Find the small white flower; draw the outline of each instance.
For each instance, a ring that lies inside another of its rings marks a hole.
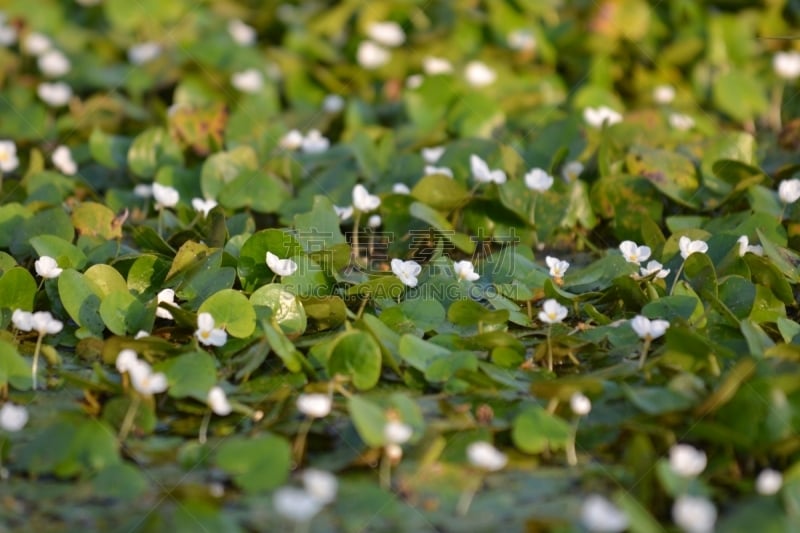
[[[763,256],[763,247],[759,245],[749,245],[749,240],[746,235],[742,235],[737,239],[738,245],[738,254],[741,258],[747,253],[752,253],[759,256]]]
[[[310,521],[314,516],[320,512],[324,505],[321,501],[305,490],[292,487],[283,487],[275,491],[273,498],[273,504],[277,513],[289,520],[296,523],[305,523]]]
[[[671,127],[677,130],[682,131],[687,131],[691,129],[695,126],[695,122],[693,118],[687,114],[677,113],[671,113],[668,118],[668,121]]]
[[[679,247],[681,256],[684,260],[688,258],[688,256],[694,253],[706,253],[708,250],[708,246],[705,241],[697,240],[692,240],[686,236],[682,236],[679,240]]]
[[[331,472],[310,468],[303,471],[302,476],[303,485],[306,491],[324,505],[334,501],[338,490],[338,480]]]
[[[120,373],[125,373],[129,372],[134,366],[138,360],[137,354],[134,350],[130,349],[124,349],[119,352],[116,360],[115,365],[117,369]]]
[[[331,412],[332,406],[332,397],[326,394],[316,393],[309,393],[307,394],[300,394],[297,399],[296,404],[298,410],[305,415],[312,418],[324,418]]]
[[[664,269],[662,264],[659,261],[652,260],[647,263],[646,267],[640,268],[641,276],[646,277],[655,274],[655,277],[661,279],[665,278],[670,274],[670,269]]]
[[[179,193],[175,188],[157,183],[152,183],[152,191],[153,197],[156,203],[155,206],[157,210],[175,207],[179,201],[180,197]]]
[[[649,258],[651,254],[651,249],[647,246],[638,246],[634,241],[626,240],[619,244],[619,249],[626,261],[638,265]]]
[[[242,46],[248,46],[254,44],[257,37],[256,30],[239,19],[233,19],[228,22],[227,30],[232,39],[238,44]]]
[[[401,446],[397,444],[390,443],[383,448],[387,458],[394,464],[398,463],[402,458],[403,454],[403,450]]]
[[[507,456],[501,452],[491,444],[487,442],[480,441],[471,443],[467,448],[467,456],[470,463],[474,466],[487,471],[496,471],[504,468],[507,463]]]
[[[138,360],[132,363],[128,371],[132,386],[139,393],[148,396],[166,391],[168,387],[168,382],[165,374],[161,372],[153,372],[152,368],[146,361]]]
[[[318,154],[327,151],[330,145],[329,139],[325,137],[316,129],[311,129],[303,139],[301,146],[301,150],[305,153],[310,154]]]
[[[664,105],[669,104],[673,101],[676,95],[676,92],[673,86],[666,84],[662,84],[657,86],[653,90],[653,98],[656,103]]]
[[[396,194],[401,194],[406,195],[410,194],[410,190],[408,186],[406,184],[402,183],[395,183],[392,188],[392,192]]]
[[[545,261],[549,269],[549,273],[552,278],[558,279],[563,278],[570,265],[567,261],[560,260],[557,258],[550,256],[545,257]]]
[[[215,208],[218,204],[215,200],[211,199],[194,198],[192,201],[192,205],[195,210],[196,211],[203,214],[204,217],[207,217],[210,211]]]
[[[20,309],[16,309],[12,314],[12,322],[14,326],[18,330],[27,332],[32,330],[33,326],[32,324],[33,316],[31,312],[24,311]]]
[[[453,179],[453,172],[450,168],[446,167],[439,167],[431,165],[426,165],[424,168],[424,175],[441,175],[446,176]]]
[[[5,47],[13,45],[17,40],[17,30],[12,26],[5,25],[4,23],[0,23],[0,46],[5,46]]]
[[[588,107],[584,109],[583,113],[584,119],[591,127],[600,128],[605,124],[609,126],[620,122],[623,120],[623,116],[618,112],[606,106],[601,106],[597,108]]]
[[[779,186],[778,193],[780,200],[784,203],[788,204],[796,202],[800,197],[800,179],[796,178],[782,181]],[[0,152],[0,163],[2,163],[2,155]],[[2,170],[1,165],[0,170]]]
[[[162,53],[162,48],[160,44],[155,42],[144,42],[130,47],[127,52],[128,61],[134,65],[142,65],[155,59]]]
[[[32,314],[31,323],[31,330],[36,332],[41,336],[48,334],[58,334],[63,328],[63,323],[53,317],[51,313],[47,311],[40,311]]]
[[[259,70],[252,68],[243,71],[234,73],[231,78],[231,85],[238,90],[245,93],[257,93],[263,88],[264,82],[263,74]]]
[[[438,160],[442,157],[446,150],[446,147],[442,146],[433,146],[435,147],[422,148],[421,153],[422,157],[426,163],[432,165],[438,162]]]
[[[366,69],[371,70],[376,69],[388,63],[391,58],[391,52],[374,42],[369,40],[365,40],[360,43],[357,52],[357,61],[360,66]]]
[[[279,276],[290,276],[296,272],[298,268],[297,263],[291,259],[281,259],[276,255],[270,252],[267,252],[266,257],[266,263],[267,265],[273,273]]]
[[[547,299],[543,304],[542,311],[539,312],[538,317],[540,321],[549,324],[560,323],[566,318],[568,311],[566,307],[560,304],[554,299]]]
[[[354,210],[353,206],[348,206],[342,207],[334,205],[334,209],[341,222],[342,221],[345,221],[352,217]]]
[[[777,52],[773,57],[773,66],[774,70],[779,77],[789,80],[793,80],[800,77],[800,53],[793,51],[787,52]]]
[[[152,189],[152,185],[148,184],[138,184],[133,188],[133,193],[137,196],[141,198],[150,198],[153,194]]]
[[[163,302],[169,304],[174,305],[175,293],[173,289],[169,288],[165,288],[157,294],[157,300],[156,315],[157,317],[169,320],[173,320],[173,316],[170,311],[157,305]]]
[[[513,50],[522,51],[530,51],[536,49],[537,43],[535,36],[530,29],[517,29],[508,34],[507,39],[508,46]]]
[[[39,56],[37,62],[39,69],[45,76],[52,77],[58,77],[67,74],[71,68],[71,64],[68,58],[63,53],[58,50],[50,50]]]
[[[707,457],[705,453],[688,444],[675,444],[670,448],[669,455],[669,464],[673,472],[682,477],[690,478],[695,477],[704,471],[707,464]]]
[[[24,52],[30,55],[39,56],[50,50],[52,47],[52,43],[50,39],[41,33],[36,32],[32,32],[27,34],[22,43],[22,48]]]
[[[15,432],[21,430],[26,424],[29,418],[28,412],[24,406],[18,406],[11,403],[5,403],[0,409],[0,429],[9,432]]]
[[[583,416],[588,415],[592,408],[592,405],[590,399],[580,392],[574,392],[570,398],[570,407],[573,412],[574,413],[579,416]]]
[[[293,129],[288,132],[281,138],[279,142],[279,146],[284,149],[291,150],[297,150],[302,146],[304,138],[303,134],[297,129]]]
[[[76,174],[78,169],[77,165],[73,158],[70,149],[66,146],[60,144],[53,152],[51,156],[54,165],[59,171],[68,176]]]
[[[51,107],[61,107],[67,104],[72,96],[73,93],[71,87],[67,83],[61,82],[55,82],[51,83],[47,82],[42,82],[37,87],[37,94],[41,100]]]
[[[641,315],[636,315],[630,322],[632,328],[637,335],[642,339],[648,339],[653,340],[663,336],[670,325],[668,321],[659,319],[651,320]]]
[[[384,427],[384,438],[388,444],[404,444],[410,439],[413,434],[413,429],[408,425],[402,422],[394,420],[390,420]]]
[[[454,262],[454,269],[457,279],[462,280],[471,281],[475,281],[479,279],[480,275],[474,271],[474,265],[468,260],[463,260]]]
[[[717,509],[711,501],[704,497],[685,495],[681,495],[675,501],[672,508],[672,516],[675,523],[687,533],[709,533],[713,532],[717,516]]]
[[[619,533],[627,529],[629,524],[626,514],[601,495],[594,494],[586,498],[581,508],[581,521],[585,528],[593,533]]]
[[[0,140],[0,172],[10,172],[14,170],[18,167],[19,163],[16,146],[14,142],[9,140]]]
[[[417,276],[421,273],[422,266],[413,260],[405,261],[396,258],[391,260],[391,267],[392,271],[400,280],[403,284],[412,288],[417,286],[418,282]]]
[[[782,488],[783,482],[783,477],[781,473],[773,469],[768,468],[761,471],[757,477],[755,487],[758,494],[765,495],[772,495],[777,493]]]
[[[223,389],[218,386],[214,386],[209,391],[207,397],[207,402],[212,411],[219,416],[226,416],[232,412],[232,407]]]
[[[380,216],[381,215],[374,214],[376,215],[371,215],[368,219],[367,223],[368,227],[372,228],[373,229],[378,228],[382,224],[382,220]]]
[[[145,330],[140,330],[135,334],[134,339],[137,340],[150,336],[149,332]]]
[[[396,47],[402,45],[405,41],[406,36],[401,26],[395,22],[389,21],[383,22],[372,22],[367,28],[367,34],[369,38],[381,45],[389,47]]]
[[[430,76],[444,74],[449,74],[453,72],[453,66],[447,59],[431,56],[426,56],[423,60],[423,70],[425,74]]]
[[[377,209],[381,203],[381,199],[376,195],[370,194],[364,186],[358,183],[353,189],[352,193],[353,207],[362,212],[368,212]]]
[[[425,78],[422,74],[414,74],[407,77],[405,83],[406,88],[411,89],[409,90],[414,90],[420,87],[423,83]]]
[[[345,101],[343,97],[337,94],[329,94],[324,98],[322,107],[325,112],[333,114],[341,112],[344,108],[345,104]]]
[[[49,256],[41,256],[34,264],[36,273],[41,277],[47,279],[57,278],[62,273],[63,269],[59,268],[55,259]]]
[[[490,170],[487,163],[477,155],[473,154],[470,157],[470,164],[471,172],[475,180],[480,183],[486,183],[493,182],[499,184],[506,183],[507,177],[504,171],[500,169]]]
[[[198,328],[194,334],[202,344],[220,347],[225,345],[227,341],[227,334],[224,329],[217,328],[213,317],[210,313],[205,312],[198,314],[197,321]]]
[[[524,179],[527,188],[541,193],[550,189],[554,182],[554,178],[541,168],[534,168],[524,175]]]
[[[488,65],[480,61],[474,60],[467,64],[465,72],[465,77],[467,81],[471,86],[481,88],[493,84],[497,78],[495,71],[491,69]]]

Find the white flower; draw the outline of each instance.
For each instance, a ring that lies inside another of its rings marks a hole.
[[[276,255],[270,252],[267,252],[266,257],[266,263],[267,265],[273,273],[279,276],[289,276],[293,274],[297,271],[298,267],[297,263],[291,259],[281,259]]]
[[[63,323],[53,317],[51,313],[47,311],[40,311],[32,314],[30,325],[31,326],[30,330],[35,331],[41,336],[48,334],[58,334],[63,328]]]
[[[300,394],[297,399],[296,404],[298,410],[305,415],[312,418],[323,418],[329,414],[332,408],[332,399],[329,395],[318,393],[309,393],[307,394]]]
[[[297,129],[293,129],[288,132],[281,138],[279,142],[279,146],[284,149],[291,150],[297,150],[302,146],[304,138],[303,134]]]
[[[207,402],[212,411],[219,416],[226,416],[232,412],[232,407],[223,389],[218,386],[214,386],[209,391],[207,397]]]
[[[480,275],[474,271],[474,265],[468,260],[463,260],[454,262],[454,269],[456,276],[459,280],[474,281],[478,280],[480,277]]]
[[[200,342],[205,345],[210,345],[219,347],[224,346],[227,341],[227,334],[223,329],[215,327],[215,321],[212,315],[206,311],[198,315],[197,320],[198,329],[196,330],[195,335]]]
[[[368,37],[379,44],[390,47],[396,47],[402,45],[405,41],[406,36],[401,26],[395,22],[389,21],[383,22],[372,22],[367,28],[367,32]]]
[[[283,487],[275,491],[273,498],[273,504],[277,513],[289,520],[296,523],[302,523],[309,522],[325,505],[314,496],[305,490],[292,487]]]
[[[40,71],[45,75],[49,77],[58,77],[67,74],[71,68],[71,64],[68,58],[61,52],[57,50],[50,50],[38,57],[37,63]]]
[[[168,387],[167,379],[165,374],[161,372],[153,372],[152,367],[146,362],[138,359],[132,363],[128,371],[133,388],[142,395],[150,395],[164,392]]]
[[[622,115],[618,112],[606,106],[601,106],[597,108],[588,107],[584,109],[583,113],[584,119],[591,127],[600,128],[605,124],[609,126],[621,122],[623,119]]]
[[[363,212],[367,212],[375,210],[380,206],[381,202],[380,198],[378,196],[370,194],[364,186],[358,183],[353,189],[352,194],[353,205],[355,209]]]
[[[367,223],[368,227],[373,228],[373,229],[378,228],[382,224],[382,220],[380,216],[381,215],[374,214],[376,215],[371,215],[368,219]]]
[[[682,236],[679,240],[679,247],[681,256],[684,260],[688,258],[688,256],[694,253],[706,253],[708,250],[708,246],[706,242],[699,240],[692,240],[686,236]]]
[[[436,163],[443,155],[447,148],[443,146],[433,146],[435,147],[422,148],[421,154],[425,162],[432,165]]]
[[[341,221],[345,221],[352,217],[354,210],[353,206],[348,206],[342,207],[334,205],[334,209],[337,215]]]
[[[52,47],[52,43],[50,39],[41,33],[35,32],[31,32],[23,39],[22,46],[23,51],[30,55],[39,56],[50,50]]]
[[[73,93],[71,87],[67,83],[61,82],[55,82],[51,83],[47,82],[42,82],[37,87],[37,94],[42,101],[52,107],[61,107],[67,104],[72,96]]]
[[[517,29],[508,34],[507,39],[507,43],[511,49],[521,51],[528,51],[533,50],[537,47],[537,42],[534,34],[529,29]]]
[[[360,43],[357,52],[357,61],[360,66],[366,69],[371,70],[376,69],[388,63],[391,58],[391,53],[386,49],[370,40],[365,40]]]
[[[800,199],[800,179],[796,178],[782,181],[779,186],[778,192],[780,200],[785,204],[793,203],[799,199]],[[0,154],[0,163],[2,163],[2,154]],[[2,170],[1,165],[0,170]]]
[[[303,139],[301,146],[301,150],[305,153],[310,154],[316,154],[324,152],[329,148],[330,144],[329,139],[325,137],[316,129],[311,129]]]
[[[218,204],[215,200],[211,199],[194,198],[192,201],[192,205],[195,211],[202,213],[205,218],[212,209],[216,207]]]
[[[653,98],[656,103],[661,104],[668,104],[672,102],[676,96],[676,92],[673,86],[666,84],[662,84],[657,86],[653,90]]]
[[[634,263],[638,265],[649,258],[651,254],[651,249],[647,246],[638,246],[635,242],[628,240],[621,242],[618,248],[627,262]]]
[[[540,321],[548,324],[561,323],[566,317],[568,312],[567,308],[558,303],[555,299],[547,299],[543,304],[542,311],[539,312],[538,317]]]
[[[711,501],[704,497],[685,495],[681,495],[675,501],[672,508],[672,513],[673,521],[687,533],[709,533],[713,532],[717,515],[717,511],[714,505]]]
[[[395,420],[390,420],[384,427],[384,438],[388,444],[403,444],[409,440],[413,433],[413,429],[408,425],[402,422]]]
[[[173,316],[170,311],[157,305],[163,302],[169,304],[174,305],[175,294],[174,290],[169,288],[165,288],[157,294],[157,300],[156,315],[157,317],[169,320],[173,320]]]
[[[581,509],[581,521],[585,528],[593,533],[620,533],[628,528],[628,519],[625,513],[619,509],[612,503],[602,496],[594,493],[585,499]]]
[[[9,432],[15,432],[21,430],[25,425],[29,418],[28,412],[24,406],[18,406],[11,403],[5,403],[0,409],[0,429]]]
[[[641,315],[636,315],[630,322],[632,328],[637,335],[642,339],[648,339],[653,340],[663,336],[670,325],[668,321],[659,319],[651,320]]]
[[[412,288],[417,286],[418,282],[417,276],[420,274],[422,267],[416,262],[412,260],[404,261],[395,258],[391,260],[391,267],[392,271],[400,280],[403,284]]]
[[[576,415],[583,416],[587,415],[591,411],[592,405],[590,399],[580,392],[574,392],[570,398],[570,408]]]
[[[338,489],[338,481],[336,476],[326,471],[310,468],[302,472],[302,479],[305,490],[318,501],[323,504],[329,504],[335,500]]]
[[[550,189],[554,182],[554,178],[541,168],[534,168],[524,175],[526,187],[541,193]]]
[[[231,78],[231,83],[233,87],[242,92],[247,93],[254,93],[258,92],[263,88],[264,82],[263,74],[259,70],[252,68],[240,72],[234,73]]]
[[[0,140],[0,172],[10,172],[14,170],[18,167],[19,163],[16,146],[14,142],[9,140]]]
[[[800,53],[793,51],[788,52],[777,52],[773,57],[773,66],[774,70],[779,77],[789,80],[793,80],[800,77]]]
[[[150,336],[149,332],[145,330],[140,330],[135,334],[134,339],[137,340]]]
[[[491,471],[496,471],[504,468],[507,463],[507,456],[501,452],[491,444],[487,442],[480,441],[471,443],[466,449],[468,460],[472,465],[484,470]]]
[[[403,450],[401,446],[397,444],[390,443],[383,448],[387,458],[394,464],[398,463],[402,458],[403,454]]]
[[[63,269],[59,268],[55,259],[49,256],[43,256],[34,262],[36,274],[45,279],[57,278],[62,273]]]
[[[502,169],[490,170],[487,163],[477,155],[473,154],[470,157],[470,164],[471,172],[475,180],[480,183],[485,183],[494,182],[498,184],[502,184],[506,182],[507,178],[505,173]]]
[[[423,84],[425,77],[421,74],[414,74],[407,77],[405,84],[406,88],[413,90],[418,88]]]
[[[141,65],[149,62],[157,58],[161,54],[162,50],[161,45],[155,42],[144,42],[130,47],[127,52],[128,61],[134,65]]]
[[[55,167],[61,172],[66,175],[75,175],[78,169],[77,165],[72,157],[72,153],[68,147],[60,144],[51,154],[51,158]]]
[[[15,328],[21,331],[31,331],[32,327],[32,323],[33,315],[31,312],[24,311],[20,309],[16,309],[12,314],[12,322]]]
[[[755,487],[758,494],[765,495],[772,495],[777,493],[781,488],[783,484],[783,477],[781,473],[772,469],[768,468],[761,471],[757,477]]]
[[[763,247],[759,245],[749,245],[749,240],[746,235],[742,235],[737,239],[738,245],[738,256],[743,257],[747,252],[752,253],[759,256],[763,256]]]
[[[122,373],[130,372],[138,360],[137,354],[134,350],[130,349],[124,349],[119,352],[116,360],[115,365],[118,371]]]
[[[180,197],[179,193],[175,188],[157,183],[152,183],[152,191],[153,197],[156,203],[155,207],[158,211],[163,208],[171,208],[178,204]]]
[[[17,40],[17,33],[16,29],[12,26],[8,26],[3,23],[0,23],[0,46],[10,46],[14,44]]]
[[[669,455],[669,461],[670,467],[677,475],[688,478],[695,477],[703,472],[707,464],[707,458],[705,453],[688,444],[675,444],[670,448]]]
[[[138,184],[133,188],[133,193],[137,196],[141,198],[148,198],[152,197],[152,185],[148,184]]]
[[[490,85],[496,81],[496,72],[483,62],[475,60],[468,63],[465,72],[465,78],[470,85],[474,87],[482,87]]]
[[[329,94],[324,98],[322,107],[325,112],[333,114],[338,113],[343,110],[345,105],[345,101],[343,97],[337,94]]]
[[[233,19],[228,22],[227,30],[232,39],[238,44],[242,46],[246,46],[254,44],[257,37],[255,29],[238,19]]]
[[[664,269],[662,264],[654,260],[650,260],[645,267],[640,268],[641,276],[646,277],[655,274],[655,277],[662,279],[667,277],[670,273],[670,269]]]
[[[410,194],[410,190],[408,186],[406,184],[402,183],[395,183],[392,188],[392,192],[396,194],[401,194],[406,195]]]
[[[453,179],[453,172],[450,168],[446,167],[438,167],[431,165],[426,165],[424,168],[424,175],[443,175]]]
[[[682,131],[687,131],[691,129],[695,126],[695,120],[690,116],[685,114],[677,113],[671,113],[668,118],[668,121],[671,127],[677,130]]]
[[[570,265],[569,262],[561,260],[554,257],[548,256],[544,259],[549,269],[549,273],[552,278],[558,279],[563,278]]]
[[[426,56],[423,60],[423,70],[425,74],[430,76],[442,74],[449,74],[453,72],[453,66],[447,59],[431,56]]]
[[[570,161],[563,166],[562,171],[562,176],[565,181],[570,182],[576,180],[584,170],[584,165],[579,161]]]

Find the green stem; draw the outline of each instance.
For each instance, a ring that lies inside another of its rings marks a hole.
[[[639,367],[640,369],[644,368],[645,363],[649,350],[652,339],[649,336],[644,339],[644,343],[640,357],[639,362]]]
[[[163,229],[164,224],[163,219],[163,207],[159,209],[158,220],[158,235],[163,238],[164,237],[163,233],[164,227]]]
[[[548,369],[551,373],[553,370],[553,356],[551,340],[551,335],[552,325],[549,325],[547,332],[547,353]]]
[[[457,506],[457,514],[464,517],[467,513],[476,494],[483,482],[483,478],[481,475],[477,475],[474,482],[466,486],[459,499]]]
[[[359,226],[361,215],[361,211],[356,211],[354,217],[353,232],[351,242],[352,249],[351,250],[351,255],[355,262],[355,264],[358,268],[360,265],[360,255],[359,232]]]
[[[391,487],[391,460],[388,455],[384,447],[381,459],[379,472],[380,486],[384,489],[388,491]]]
[[[132,428],[137,410],[142,399],[135,393],[127,411],[119,432],[118,439],[123,442]]]
[[[301,466],[306,444],[307,436],[313,424],[313,418],[307,417],[300,426],[294,445],[293,453],[295,465],[297,467]]]
[[[567,461],[570,466],[576,466],[578,462],[576,450],[576,439],[578,426],[579,422],[579,417],[574,422],[567,444],[566,449],[566,455]]]
[[[669,293],[670,297],[672,295],[674,291],[678,281],[683,271],[683,269],[685,265],[685,260],[684,260],[676,273],[672,286]]]
[[[198,440],[200,444],[204,444],[207,440],[207,436],[208,428],[210,423],[212,412],[209,410],[204,416],[199,431]]]
[[[38,361],[44,335],[44,333],[39,333],[37,340],[33,359],[32,370],[32,382],[33,390],[37,390],[37,383]]]

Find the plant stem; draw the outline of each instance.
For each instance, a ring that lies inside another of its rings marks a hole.
[[[379,474],[380,486],[384,489],[388,491],[391,487],[391,460],[388,455],[385,448],[384,449],[381,457]]]
[[[141,399],[138,394],[134,394],[133,398],[130,404],[125,416],[119,432],[118,439],[123,442],[132,428],[134,421]]]
[[[199,431],[198,440],[200,444],[204,444],[207,440],[207,433],[212,413],[210,410],[204,415]]]
[[[640,369],[644,368],[645,363],[652,339],[648,336],[649,337],[645,337],[641,355],[639,361],[639,367]]]
[[[313,418],[307,417],[300,426],[293,448],[293,454],[295,466],[299,467],[301,465],[306,445],[307,436],[313,424]]]
[[[473,500],[483,481],[482,475],[477,475],[474,482],[466,486],[459,499],[457,506],[457,514],[461,517],[466,515]]]
[[[38,361],[40,352],[44,333],[39,333],[36,344],[33,358],[32,371],[32,382],[33,390],[37,390],[37,383]]]
[[[553,370],[553,356],[551,340],[551,335],[552,325],[549,325],[547,332],[547,343],[548,369],[551,373]]]
[[[669,293],[670,297],[672,295],[674,291],[678,281],[683,271],[683,269],[685,265],[685,260],[684,260],[676,273],[672,286]]]
[[[359,226],[361,215],[361,211],[356,211],[354,218],[353,230],[351,242],[351,257],[353,258],[356,267],[360,267],[360,255],[359,232]]]
[[[567,461],[570,466],[576,466],[578,462],[576,450],[576,443],[577,431],[579,422],[579,418],[576,418],[573,424],[572,430],[566,447],[566,455]]]

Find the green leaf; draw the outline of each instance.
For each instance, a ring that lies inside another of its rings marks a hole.
[[[235,180],[238,175],[246,170],[255,171],[258,167],[258,160],[256,152],[249,146],[241,146],[227,152],[218,152],[208,157],[203,164],[201,178],[201,189],[205,198],[218,198],[228,184]]]
[[[5,308],[13,312],[14,310],[21,309],[25,311],[32,311],[37,290],[37,284],[35,280],[28,270],[21,267],[14,267],[4,272],[0,280],[0,308]]]
[[[92,479],[92,487],[97,497],[106,498],[113,498],[128,501],[133,501],[140,497],[149,487],[149,483],[147,477],[140,471],[138,467],[127,463],[112,464],[101,470],[96,477]]]
[[[302,248],[296,239],[288,233],[277,229],[267,229],[258,232],[249,237],[242,246],[237,265],[237,271],[244,290],[249,293],[261,286],[271,282],[276,275],[266,266],[266,252],[271,252],[281,259],[292,257],[302,252]]]
[[[380,348],[372,335],[361,331],[353,330],[341,334],[333,344],[328,362],[328,372],[330,376],[343,375],[351,378],[354,385],[360,390],[368,390],[377,384],[380,374],[382,357]]]
[[[457,233],[450,222],[442,215],[431,207],[419,202],[413,202],[409,208],[409,212],[412,216],[425,222],[441,233],[444,238],[448,240],[460,250],[468,254],[474,254],[476,243],[467,236],[461,233]]]
[[[385,444],[384,430],[386,422],[386,416],[383,410],[376,404],[359,396],[354,395],[348,398],[348,409],[354,425],[364,443],[371,447],[378,447]]]
[[[269,284],[258,289],[251,294],[249,300],[258,314],[258,306],[270,308],[272,319],[277,322],[283,332],[290,336],[299,336],[305,331],[307,324],[306,314],[303,305],[298,297],[292,293],[284,289],[278,284]]]
[[[769,103],[765,95],[766,91],[758,77],[744,71],[732,69],[720,75],[713,83],[713,99],[716,106],[735,120],[741,123],[751,120],[767,111]]]
[[[84,268],[87,262],[87,258],[83,251],[70,242],[56,236],[50,235],[41,235],[31,239],[30,243],[36,251],[39,256],[48,256],[54,258],[60,267],[65,268],[73,268],[79,270]]]
[[[100,164],[111,169],[116,169],[125,166],[127,162],[127,155],[131,142],[131,138],[107,134],[97,127],[92,132],[89,139],[89,147],[92,157]]]
[[[31,388],[32,384],[32,379],[31,368],[27,361],[18,354],[16,346],[0,338],[0,388],[10,385],[14,388],[20,390],[27,390]]]
[[[104,295],[99,310],[101,318],[110,331],[117,335],[134,334],[141,330],[151,330],[152,323],[148,323],[147,310],[144,305],[126,290],[124,291],[113,291]]]
[[[218,200],[221,205],[230,209],[237,209],[248,207],[259,213],[268,213],[277,212],[290,197],[289,191],[286,185],[275,176],[262,170],[242,170],[234,179],[229,181],[219,193]]]
[[[346,240],[339,227],[340,221],[333,208],[333,203],[325,196],[316,195],[310,212],[294,215],[294,226],[297,232],[297,239],[307,253],[325,250],[337,244],[345,244]]]
[[[537,454],[549,449],[554,451],[565,447],[570,437],[572,431],[569,424],[560,418],[549,413],[544,409],[536,405],[529,405],[513,419],[511,438],[517,448],[526,453]]]
[[[673,151],[651,148],[644,146],[636,145],[629,149],[626,159],[626,164],[630,173],[642,176],[665,195],[674,201],[682,205],[695,208],[699,207],[699,200],[696,194],[699,187],[699,183],[694,165],[690,159]]]
[[[85,271],[84,276],[87,280],[93,283],[93,287],[98,291],[98,295],[102,297],[106,296],[114,292],[127,292],[127,283],[120,273],[114,268],[109,265],[98,264],[91,267]]]
[[[202,303],[197,313],[209,312],[214,318],[216,327],[225,329],[232,337],[243,338],[250,336],[255,329],[256,321],[256,314],[251,303],[241,292],[231,289],[225,289],[214,294]]]
[[[58,285],[59,295],[65,308],[73,320],[80,326],[96,336],[101,336],[105,328],[104,323],[99,313],[99,309],[103,292],[93,281],[73,269],[65,269],[58,278]]]
[[[414,198],[435,209],[440,210],[448,210],[453,209],[461,205],[469,198],[469,194],[466,188],[458,182],[453,179],[446,176],[438,175],[429,175],[424,177],[411,189],[411,194]]]
[[[287,441],[281,437],[268,434],[263,434],[250,439],[238,436],[231,437],[223,441],[217,450],[215,463],[218,467],[233,477],[233,481],[246,492],[251,493],[261,492],[276,488],[284,483],[288,477],[291,461],[291,450]]]
[[[165,361],[156,366],[157,370],[162,371],[166,374],[169,384],[168,392],[169,396],[175,398],[190,397],[202,402],[206,401],[208,391],[217,383],[216,367],[214,358],[208,353],[204,351],[197,351],[183,354]]]
[[[127,153],[128,166],[133,173],[141,177],[152,178],[160,167],[168,165],[183,166],[183,154],[181,148],[163,127],[151,127],[139,134],[133,141]]]

